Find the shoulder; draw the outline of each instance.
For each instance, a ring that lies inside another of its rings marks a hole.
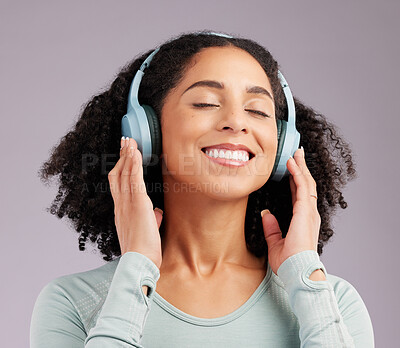
[[[364,302],[361,296],[354,286],[348,281],[339,276],[327,273],[327,281],[329,281],[332,286],[336,298],[342,309],[346,311],[350,308],[350,306],[356,303],[360,306],[362,305],[365,306]]]
[[[332,286],[337,302],[338,307],[345,323],[356,342],[365,342],[365,347],[369,346],[368,342],[374,342],[374,337],[373,328],[370,316],[366,306],[361,296],[354,286],[348,281],[338,276],[327,273],[327,279]]]
[[[71,299],[77,300],[82,298],[82,296],[93,295],[104,292],[104,290],[108,290],[109,284],[111,283],[114,273],[119,261],[119,258],[94,269],[77,273],[61,276],[50,281],[42,290],[42,292],[53,293],[61,293]]]
[[[360,294],[352,284],[348,281],[336,275],[331,274],[327,273],[327,279],[332,286],[340,309],[341,309],[342,314],[348,314],[348,312],[360,311],[368,314],[365,304]]]
[[[109,286],[119,260],[118,259],[94,269],[82,272],[61,276],[52,280],[42,289],[41,293],[60,293],[70,298],[75,298],[77,299],[88,294],[100,292]]]
[[[54,279],[44,286],[40,292],[35,303],[33,315],[40,317],[49,317],[54,312],[62,315],[66,318],[78,319],[81,325],[87,327],[90,323],[93,316],[93,312],[103,303],[107,295],[119,258],[106,264],[95,269],[63,276]]]

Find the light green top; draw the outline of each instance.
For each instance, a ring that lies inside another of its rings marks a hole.
[[[275,348],[300,347],[337,348],[341,347],[374,348],[374,335],[370,317],[362,298],[351,284],[339,277],[328,274],[316,251],[308,250],[292,256],[283,262],[276,275],[269,266],[265,278],[247,301],[233,312],[222,317],[209,319],[189,315],[170,304],[156,292],[156,284],[160,276],[159,268],[147,257],[137,252],[128,252],[119,258],[93,270],[61,277],[52,281],[43,288],[36,301],[31,320],[31,348],[71,348],[158,347],[189,348],[237,347],[256,348],[269,347]],[[313,271],[321,268],[327,277],[327,281],[313,281],[308,278]],[[147,297],[143,292],[142,285],[149,286]]]

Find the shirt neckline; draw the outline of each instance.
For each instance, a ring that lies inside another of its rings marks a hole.
[[[153,294],[153,299],[156,304],[169,313],[177,318],[192,324],[202,326],[215,326],[225,324],[234,320],[241,316],[246,312],[256,303],[266,290],[270,283],[272,273],[272,269],[270,267],[268,262],[267,265],[267,270],[266,274],[264,278],[257,288],[244,304],[232,312],[224,316],[215,318],[202,318],[191,315],[184,312],[174,306],[165,299],[159,294],[155,290]]]

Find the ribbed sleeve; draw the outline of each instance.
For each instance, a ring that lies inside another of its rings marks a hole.
[[[96,324],[89,332],[85,342],[85,347],[90,348],[137,347],[141,347],[140,342],[145,323],[151,306],[151,300],[156,287],[156,283],[160,276],[160,272],[157,266],[148,258],[142,254],[135,252],[127,252],[121,257],[117,267],[105,301]],[[147,296],[143,293],[142,286],[146,285],[149,287]]]
[[[355,347],[354,342],[341,316],[335,296],[333,288],[329,281],[313,281],[308,278],[314,270],[322,269],[326,276],[327,272],[321,261],[317,252],[313,250],[306,250],[291,256],[282,263],[277,272],[278,277],[282,280],[289,297],[289,303],[293,312],[298,319],[300,328],[299,335],[301,343],[301,347],[314,348],[312,347],[324,348]]]

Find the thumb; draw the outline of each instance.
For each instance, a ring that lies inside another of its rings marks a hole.
[[[270,248],[282,239],[282,233],[279,227],[278,221],[277,220],[274,216],[268,209],[266,209],[261,212],[262,220],[262,222],[265,238],[267,242],[268,247]]]
[[[162,221],[163,215],[163,211],[160,209],[156,207],[154,210],[154,212],[156,219],[158,228],[160,228],[160,227]]]

